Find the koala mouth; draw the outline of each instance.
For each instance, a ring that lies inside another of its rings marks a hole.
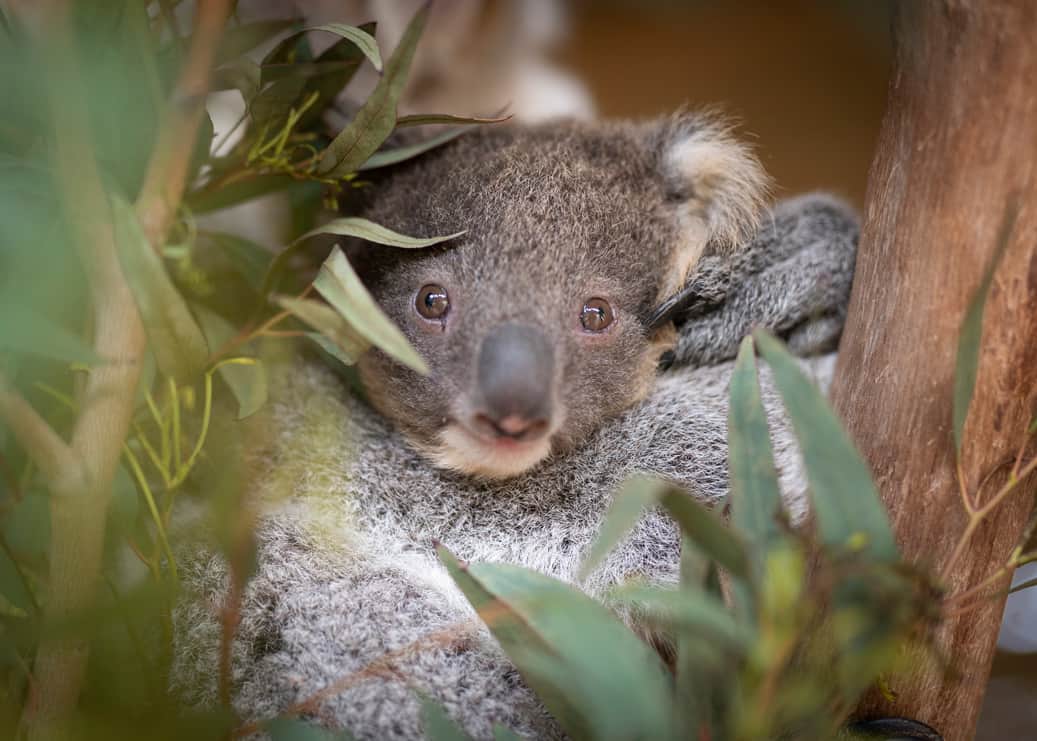
[[[491,479],[503,479],[515,477],[532,469],[551,454],[553,433],[558,424],[535,429],[527,429],[517,434],[502,434],[497,430],[491,430],[477,420],[471,425],[465,425],[451,418],[438,434],[437,446],[430,451],[433,462],[440,467],[480,478]]]

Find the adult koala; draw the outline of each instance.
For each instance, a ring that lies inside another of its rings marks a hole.
[[[241,716],[264,720],[324,690],[309,708],[314,720],[364,738],[420,738],[420,693],[437,700],[475,738],[489,738],[497,722],[536,739],[562,734],[485,630],[434,555],[437,540],[463,560],[509,562],[572,581],[618,485],[635,472],[679,481],[697,499],[713,503],[726,495],[726,387],[737,342],[754,324],[770,327],[802,355],[831,351],[838,339],[852,275],[857,226],[848,208],[824,196],[807,196],[761,210],[766,179],[754,157],[713,118],[684,114],[642,125],[555,123],[530,128],[493,126],[470,134],[396,171],[373,191],[367,217],[416,236],[467,230],[452,246],[419,251],[372,248],[358,264],[375,298],[428,361],[428,376],[412,372],[375,350],[360,365],[369,403],[352,396],[320,362],[302,362],[281,373],[280,393],[271,410],[275,444],[258,457],[259,568],[245,591],[233,654],[233,697]],[[227,570],[220,558],[200,547],[181,566],[189,596],[178,609],[175,685],[191,702],[212,704]],[[631,576],[672,583],[678,573],[678,532],[664,515],[651,512],[582,587],[594,595]],[[790,431],[779,414],[771,414],[776,458],[794,516],[803,510],[799,464]],[[829,354],[804,363],[823,383],[833,364]],[[776,400],[764,374],[764,403],[774,410]]]

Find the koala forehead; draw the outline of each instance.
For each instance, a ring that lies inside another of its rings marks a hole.
[[[678,222],[658,162],[658,156],[629,125],[589,126],[576,123],[555,123],[531,128],[487,127],[466,135],[390,178],[374,197],[369,217],[404,233],[421,236],[467,230],[455,248],[433,255],[468,286],[490,285],[503,279],[515,289],[572,290],[574,280],[596,282],[600,288],[636,294],[624,297],[639,305],[658,300],[658,275],[667,268],[663,253],[677,241]]]

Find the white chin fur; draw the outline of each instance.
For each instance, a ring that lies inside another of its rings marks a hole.
[[[456,424],[450,424],[439,433],[439,446],[423,450],[435,466],[486,479],[502,479],[517,476],[527,471],[545,459],[551,451],[551,444],[549,435],[532,442],[505,446],[482,441]]]

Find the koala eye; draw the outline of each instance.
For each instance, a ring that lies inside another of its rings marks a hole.
[[[608,302],[600,298],[591,298],[586,300],[581,312],[580,317],[581,324],[584,329],[590,332],[600,332],[607,328],[614,320],[614,314]]]
[[[442,319],[448,313],[450,305],[449,297],[446,291],[442,286],[435,284],[427,284],[420,289],[415,301],[415,307],[418,313],[423,317],[430,320]]]

